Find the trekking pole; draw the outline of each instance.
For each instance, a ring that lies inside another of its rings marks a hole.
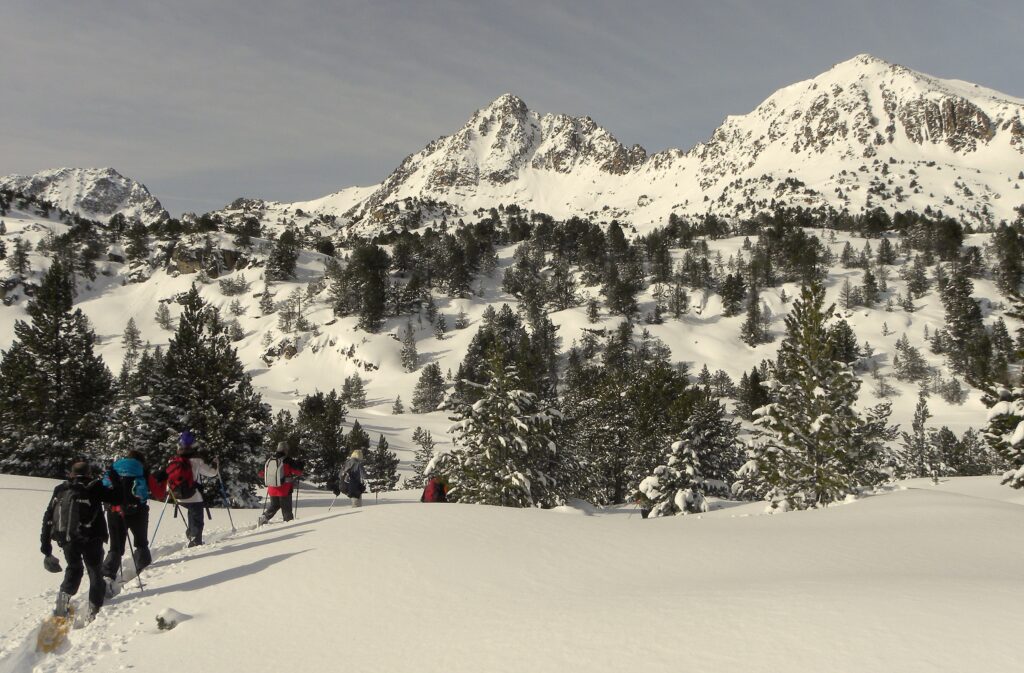
[[[222,478],[218,472],[218,481],[223,502],[228,515],[231,528],[233,533],[237,531],[233,523],[233,519],[231,513],[231,509],[229,503],[229,499],[227,491]]]
[[[329,507],[328,512],[329,513],[335,504],[340,494],[339,490],[339,494],[334,496],[334,498],[331,503]]]
[[[168,493],[171,499],[174,506],[174,517],[176,518],[180,517],[182,520],[186,530],[186,536],[188,536],[188,522],[185,514],[181,512],[181,507],[172,491],[168,488]]]
[[[299,488],[300,484],[297,480],[294,484],[294,490],[295,498],[294,496],[293,518],[297,520],[298,518],[297,514],[299,505]]]
[[[170,497],[170,491],[168,490],[163,503],[158,521],[151,539],[151,548],[155,543],[156,537],[160,527],[168,501]]]
[[[144,587],[142,583],[140,574],[136,558],[136,550],[123,509],[121,513],[122,523],[125,528],[125,535],[129,545],[129,549],[131,553],[133,564],[136,574],[136,578],[139,584],[140,589],[140,593],[144,591]]]

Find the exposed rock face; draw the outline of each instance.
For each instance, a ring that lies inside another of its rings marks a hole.
[[[30,176],[12,175],[0,178],[0,187],[48,201],[60,208],[87,218],[105,222],[118,212],[130,221],[139,221],[147,225],[167,220],[168,214],[157,199],[153,197],[145,186],[120,174],[112,168],[91,169],[77,168],[62,168],[43,171]]]

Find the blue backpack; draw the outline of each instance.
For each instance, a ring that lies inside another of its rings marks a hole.
[[[121,458],[114,462],[111,469],[103,479],[104,486],[108,488],[118,488],[124,497],[124,506],[131,508],[146,505],[150,494],[143,466],[138,460],[131,458]],[[128,497],[128,493],[138,502],[132,502]]]

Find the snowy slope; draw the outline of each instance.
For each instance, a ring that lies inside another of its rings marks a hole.
[[[301,334],[295,357],[263,360],[267,333],[275,344],[289,337],[278,330],[278,314],[263,316],[257,305],[265,285],[260,267],[230,272],[224,278],[246,277],[250,290],[236,297],[225,296],[216,281],[199,283],[196,274],[156,269],[145,282],[125,282],[125,264],[104,261],[95,282],[80,281],[76,303],[89,317],[99,337],[98,352],[115,374],[123,359],[121,335],[129,318],[135,319],[143,340],[153,346],[166,346],[172,334],[154,321],[158,302],[187,291],[196,282],[203,298],[229,317],[228,306],[237,298],[245,311],[238,319],[245,336],[235,344],[240,358],[253,379],[254,386],[274,408],[296,411],[303,396],[318,391],[340,390],[345,378],[358,373],[366,384],[369,407],[348,410],[348,425],[357,419],[375,442],[382,433],[402,460],[403,474],[407,474],[414,448],[411,436],[417,425],[429,429],[442,448],[448,443],[448,421],[444,412],[417,414],[408,412],[423,365],[436,361],[443,373],[456,372],[488,306],[519,305],[516,299],[500,290],[503,269],[512,264],[516,245],[499,249],[499,271],[474,282],[474,289],[482,288],[484,295],[461,299],[434,293],[436,305],[450,327],[461,309],[471,322],[463,331],[450,328],[442,341],[436,337],[429,322],[413,320],[421,369],[406,373],[401,365],[399,336],[409,318],[388,318],[379,333],[369,334],[356,328],[356,317],[336,318],[330,307],[328,291],[322,291],[305,309],[306,318],[317,327],[317,334]],[[783,319],[793,304],[782,301],[782,294],[797,296],[800,288],[790,284],[761,291],[762,309],[768,311],[774,342],[751,348],[739,339],[744,316],[723,317],[720,296],[697,291],[691,295],[691,312],[659,325],[637,325],[661,339],[671,349],[673,362],[688,362],[694,375],[705,363],[712,372],[722,368],[735,381],[764,359],[774,359],[784,331]],[[908,431],[917,399],[917,385],[897,381],[891,374],[895,344],[903,334],[947,380],[951,375],[944,357],[931,353],[924,335],[945,325],[944,310],[935,287],[916,303],[916,312],[886,311],[883,304],[839,313],[848,320],[860,343],[869,342],[875,349],[874,361],[900,394],[893,399],[892,423]],[[963,405],[949,404],[935,394],[927,401],[933,415],[928,426],[948,426],[958,434],[986,425],[986,411],[979,392],[973,389]],[[584,305],[552,314],[564,352],[581,339],[585,329],[614,329],[621,319],[604,311],[598,324],[589,324]],[[24,237],[35,246],[50,231],[64,231],[64,225],[16,210],[3,218],[8,232],[0,237],[11,250],[15,238]],[[295,281],[271,284],[277,302],[324,275],[325,256],[312,251],[302,251]],[[1011,335],[1021,323],[1006,316],[1001,296],[990,280],[975,280],[974,297],[982,301],[986,324],[1004,316]],[[9,347],[16,319],[24,319],[27,298],[17,288],[6,298],[14,303],[0,307],[0,349]],[[838,302],[843,280],[859,285],[862,271],[838,267],[831,268],[826,284],[828,301]],[[713,258],[719,251],[725,261],[742,251],[743,237],[707,241]],[[837,231],[834,242],[827,243],[837,259],[847,240],[859,251],[866,241]],[[50,261],[38,252],[31,253],[32,282],[38,282]],[[877,403],[871,379],[862,372],[861,405]],[[897,267],[891,266],[890,295],[906,292],[906,283],[897,277]],[[638,296],[641,316],[654,308],[650,289]],[[401,396],[408,413],[397,416],[390,413],[396,396]],[[233,250],[229,235],[214,235],[217,247]],[[970,237],[965,244],[985,246],[990,235],[980,234]],[[598,287],[581,288],[581,293],[599,298]],[[181,307],[171,302],[170,309],[175,320]],[[270,243],[256,240],[257,249]]]
[[[167,219],[168,215],[158,200],[152,196],[145,186],[120,174],[112,168],[89,169],[83,168],[63,168],[41,171],[29,176],[12,175],[0,177],[0,188],[23,193],[50,203],[58,208],[87,218],[105,223],[115,214],[122,214],[128,221],[139,221],[149,226]]]
[[[39,567],[36,517],[14,518],[2,530],[4,580],[23,620],[6,619],[0,652],[0,671],[161,671],[184,650],[194,670],[273,670],[288,661],[306,670],[455,671],[777,671],[979,671],[1009,673],[1019,670],[1017,600],[1024,586],[1018,567],[1024,544],[1013,532],[1024,523],[1024,511],[1015,492],[994,485],[995,478],[968,478],[889,492],[822,511],[763,516],[759,504],[719,509],[702,516],[644,521],[627,510],[516,510],[464,505],[420,505],[406,492],[356,510],[345,507],[328,513],[329,496],[304,494],[297,522],[248,530],[256,512],[234,513],[243,531],[200,549],[181,551],[180,522],[164,520],[155,567],[145,573],[146,590],[130,589],[112,601],[91,626],[72,632],[68,651],[40,659],[27,649],[36,623],[50,608],[57,581]],[[0,476],[3,506],[41,514],[51,482],[19,480]],[[170,632],[157,631],[154,617],[168,607],[192,617]],[[226,532],[226,520],[219,510],[208,527]],[[9,570],[25,571],[24,583],[14,586]]]

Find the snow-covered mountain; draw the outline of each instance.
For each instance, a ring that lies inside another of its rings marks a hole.
[[[21,193],[50,203],[59,208],[86,218],[105,222],[118,212],[130,221],[138,221],[150,225],[167,219],[169,214],[143,184],[122,175],[112,168],[62,168],[41,171],[30,176],[12,175],[0,177],[0,188]]]
[[[462,217],[476,209],[511,204],[560,217],[582,215],[605,221],[616,218],[642,228],[664,222],[670,214],[747,216],[785,204],[806,207],[826,206],[855,213],[881,206],[888,211],[936,209],[979,225],[1012,218],[1024,199],[1020,189],[1024,159],[1024,101],[969,83],[935,78],[862,54],[814,78],[780,89],[747,115],[728,117],[707,141],[687,151],[668,149],[649,156],[641,146],[628,148],[590,118],[536,113],[516,96],[507,93],[476,113],[463,127],[409,156],[379,186],[341,191],[345,197],[298,204],[270,204],[269,213],[279,216],[301,208],[308,213],[333,215],[357,233],[372,234],[403,223],[414,226]]]

